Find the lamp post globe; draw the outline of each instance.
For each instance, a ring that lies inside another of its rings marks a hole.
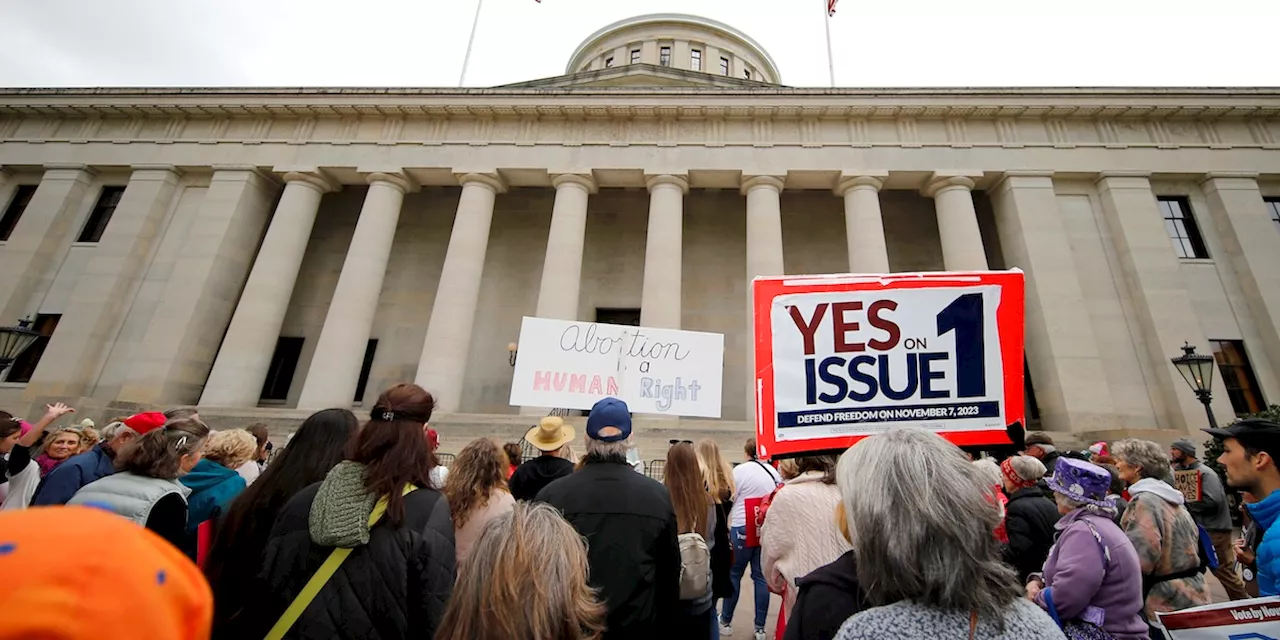
[[[1172,358],[1171,361],[1204,406],[1210,427],[1217,428],[1217,423],[1210,406],[1212,397],[1211,391],[1215,360],[1213,356],[1195,353],[1196,348],[1188,343],[1184,343],[1182,355]]]

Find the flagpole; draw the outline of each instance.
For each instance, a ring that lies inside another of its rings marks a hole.
[[[477,0],[477,6],[464,58],[458,86],[462,87],[464,84],[470,60],[483,4],[483,0]]]
[[[829,69],[830,86],[835,88],[834,62],[830,27],[831,9],[831,5],[827,0],[823,0],[824,14],[824,21],[826,32],[826,39]]]

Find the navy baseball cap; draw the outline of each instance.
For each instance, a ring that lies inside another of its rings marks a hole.
[[[604,442],[615,442],[625,440],[631,435],[632,429],[631,415],[625,402],[617,398],[607,397],[595,403],[588,416],[586,430],[587,436],[592,439]]]

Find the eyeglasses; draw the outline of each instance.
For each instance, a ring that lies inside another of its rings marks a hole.
[[[669,439],[669,446],[674,446],[678,444],[688,444],[692,445],[693,441],[689,440],[673,439]]]

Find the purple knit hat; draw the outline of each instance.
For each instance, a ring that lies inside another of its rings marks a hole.
[[[1106,469],[1085,461],[1064,457],[1057,459],[1053,476],[1046,479],[1047,486],[1055,492],[1075,501],[1104,507],[1113,506],[1106,498],[1111,482],[1111,475]]]

